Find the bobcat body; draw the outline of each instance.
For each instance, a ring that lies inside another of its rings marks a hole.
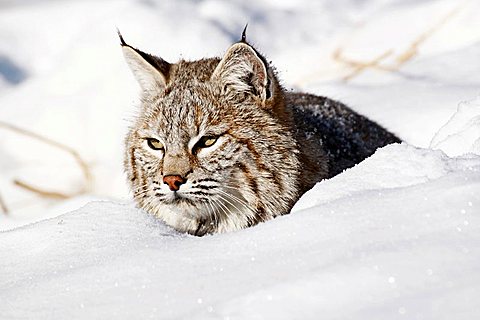
[[[377,124],[356,113],[341,103],[322,97],[307,94],[286,92],[280,85],[274,70],[266,61],[244,38],[231,46],[222,59],[214,58],[191,61],[181,61],[171,64],[158,57],[147,54],[127,44],[120,35],[121,44],[125,58],[142,88],[141,109],[126,138],[125,168],[135,200],[140,207],[158,217],[178,231],[199,235],[236,230],[251,226],[289,212],[301,195],[323,179],[331,177],[352,166],[374,153],[377,148],[400,140]]]

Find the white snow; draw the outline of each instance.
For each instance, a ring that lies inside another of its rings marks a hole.
[[[5,1],[0,1],[0,196],[11,211],[0,219],[0,319],[129,318],[192,319],[475,319],[480,317],[480,123],[480,63],[480,2],[371,0],[311,1],[126,0],[84,1]],[[172,61],[220,55],[238,38],[245,23],[249,23],[247,37],[277,68],[286,86],[339,99],[398,134],[406,143],[386,146],[358,165],[329,180],[321,182],[301,198],[291,214],[243,231],[197,238],[178,233],[133,206],[126,187],[122,167],[122,142],[129,121],[136,112],[138,87],[125,64],[115,31],[118,26],[128,43]],[[13,184],[15,178],[45,190],[74,194],[85,187],[83,174],[70,153],[4,128],[5,122],[39,134],[75,149],[88,164],[94,177],[87,193],[62,201],[37,196]],[[341,80],[355,69],[333,57],[339,47],[345,59],[367,62],[386,54],[379,67],[366,69],[348,81]],[[416,53],[406,63],[398,65],[399,58],[410,52]]]
[[[366,161],[346,172],[357,185],[356,189],[342,196],[341,192],[348,184],[348,179],[333,179],[321,185],[301,201],[329,192],[336,193],[337,198],[317,201],[311,207],[243,231],[198,238],[177,233],[131,205],[108,202],[93,202],[78,210],[41,222],[0,234],[0,302],[0,318],[68,318],[157,318],[244,319],[248,318],[303,319],[356,319],[393,319],[405,316],[410,319],[473,319],[480,314],[480,255],[478,250],[480,243],[480,158],[466,158],[454,163],[442,153],[400,145],[386,147]],[[407,172],[393,174],[388,153],[408,166]],[[371,180],[389,180],[375,188]],[[425,166],[432,166],[432,172],[425,174]]]
[[[480,155],[480,97],[477,97],[476,100],[462,103],[458,106],[458,110],[451,118],[436,134],[432,140],[430,147],[434,149],[441,149],[450,156],[458,156],[466,153],[470,153]]]

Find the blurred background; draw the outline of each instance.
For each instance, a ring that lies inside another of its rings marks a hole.
[[[128,43],[146,52],[158,55],[170,62],[222,55],[231,43],[238,41],[244,26],[248,23],[247,39],[274,64],[286,88],[306,91],[340,100],[380,123],[409,143],[419,147],[428,147],[437,132],[455,112],[460,102],[474,99],[480,92],[480,1],[422,0],[339,0],[335,1],[237,0],[231,1],[207,0],[125,0],[116,1],[0,0],[0,231],[76,209],[95,198],[131,202],[122,168],[124,135],[137,111],[139,88],[123,59],[116,31],[118,27]]]

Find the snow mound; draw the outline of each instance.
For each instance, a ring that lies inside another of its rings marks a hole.
[[[403,187],[424,183],[430,180],[439,178],[450,172],[469,165],[472,159],[468,157],[455,159],[448,158],[442,151],[435,151],[419,148],[405,144],[392,144],[377,150],[374,155],[353,168],[349,169],[333,179],[325,180],[319,183],[309,192],[304,195],[296,204],[292,211],[296,211],[332,201],[339,198],[349,196],[359,192],[372,191],[376,190],[381,193],[382,189],[387,189]]]
[[[177,233],[145,213],[129,205],[109,202],[93,202],[76,211],[0,234],[0,319],[38,319],[92,318],[141,319],[147,318],[220,319],[272,318],[279,319],[318,319],[320,313],[324,319],[474,319],[480,317],[480,210],[480,157],[452,159],[437,151],[424,150],[402,145],[393,145],[382,149],[366,161],[313,189],[305,197],[324,199],[306,209],[242,231],[198,238]],[[335,193],[330,199],[324,195],[336,190],[351,190],[344,193]]]
[[[469,102],[464,102],[459,104],[457,111],[443,127],[438,132],[431,141],[430,147],[434,149],[440,149],[450,156],[457,156],[469,153],[480,155],[480,97],[478,97],[474,100]]]

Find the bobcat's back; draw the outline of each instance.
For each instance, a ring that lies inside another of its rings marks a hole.
[[[288,92],[286,96],[286,104],[292,109],[295,121],[295,127],[300,140],[303,135],[307,137],[307,152],[317,153],[320,148],[328,156],[328,172],[327,177],[332,177],[360,162],[371,155],[380,147],[393,143],[400,143],[400,139],[374,122],[350,109],[342,103],[328,98],[309,94]]]

